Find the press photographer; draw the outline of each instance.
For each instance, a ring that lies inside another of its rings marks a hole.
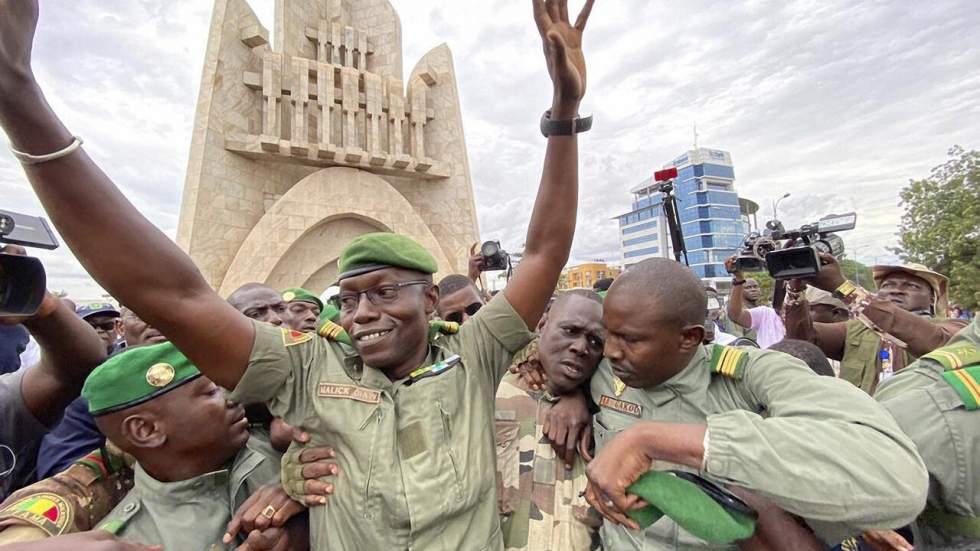
[[[942,319],[946,312],[948,278],[917,264],[873,266],[873,275],[879,291],[875,294],[844,278],[837,259],[824,252],[819,257],[823,265],[814,277],[790,280],[787,284],[787,300],[785,312],[786,337],[814,342],[831,359],[841,361],[840,377],[872,394],[879,383],[905,367],[918,357],[944,345],[958,331],[967,325],[965,320]],[[804,292],[807,284],[832,293],[846,304],[853,317],[849,321],[833,323],[813,322]]]

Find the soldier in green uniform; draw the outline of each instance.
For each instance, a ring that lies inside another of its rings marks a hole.
[[[288,318],[287,323],[291,328],[301,331],[317,332],[320,316],[325,304],[317,296],[303,288],[290,288],[283,291],[281,296],[286,305]]]
[[[845,279],[838,263],[832,255],[822,256],[822,268],[816,276],[807,280],[792,280],[788,281],[785,313],[786,337],[814,342],[832,360],[840,360],[839,376],[873,395],[878,384],[904,368],[920,356],[943,345],[958,331],[966,325],[966,321],[945,319],[947,305],[946,290],[948,281],[946,277],[918,264],[875,266],[873,272],[878,291],[875,295]],[[854,320],[832,323],[821,323],[812,319],[808,301],[803,291],[807,284],[832,293],[850,307]]]
[[[247,498],[264,486],[278,483],[279,457],[267,443],[250,439],[243,408],[228,401],[221,389],[204,377],[170,342],[133,349],[113,357],[95,370],[87,380],[82,392],[101,431],[121,449],[134,457],[134,487],[97,526],[128,540],[146,544],[162,544],[165,549],[208,550],[222,548],[222,540],[232,515]],[[282,500],[293,515],[302,508],[290,500]]]
[[[915,548],[950,547],[971,544],[980,546],[980,329],[975,319],[969,326],[955,335],[948,345],[925,355],[881,386],[875,396],[893,416],[903,430],[915,443],[931,475],[927,507],[913,525]]]
[[[577,133],[590,129],[591,119],[577,116],[587,86],[582,36],[593,2],[588,0],[574,24],[569,19],[566,0],[533,0],[533,10],[553,85],[552,107],[540,120],[547,142],[543,173],[531,218],[521,268],[505,289],[460,330],[437,346],[428,345],[428,319],[439,296],[431,278],[437,267],[431,256],[409,239],[391,234],[362,236],[345,247],[340,262],[341,322],[354,347],[250,320],[222,300],[201,276],[189,257],[137,212],[78,145],[45,100],[30,67],[31,43],[37,20],[36,0],[0,0],[0,37],[0,124],[29,168],[25,171],[56,227],[88,272],[105,288],[169,338],[208,378],[233,391],[239,402],[267,401],[273,414],[310,432],[313,442],[335,444],[342,474],[329,505],[311,513],[311,538],[316,549],[500,549],[502,544],[495,500],[493,422],[494,394],[513,353],[527,344],[568,258],[576,222],[578,183]]]
[[[589,466],[589,502],[607,518],[601,533],[605,549],[701,549],[714,548],[682,530],[667,517],[638,533],[627,528],[638,526],[623,514],[636,505],[636,496],[628,496],[626,488],[648,470],[680,469],[697,472],[716,481],[760,495],[787,512],[803,518],[823,541],[834,543],[863,530],[901,526],[916,516],[925,502],[927,475],[913,444],[883,408],[855,387],[838,379],[817,376],[800,361],[783,354],[756,349],[702,345],[706,298],[702,285],[690,270],[668,259],[652,259],[634,266],[614,283],[603,305],[607,332],[604,361],[592,380],[592,397],[601,408],[594,418],[597,456]],[[836,450],[849,449],[845,460]]]

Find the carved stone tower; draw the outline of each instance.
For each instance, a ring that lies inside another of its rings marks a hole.
[[[336,279],[339,252],[351,238],[373,231],[394,231],[414,238],[434,254],[441,273],[465,272],[469,246],[479,237],[452,56],[446,44],[433,49],[420,60],[405,83],[402,72],[400,20],[388,0],[276,0],[275,46],[245,0],[215,0],[198,102],[177,238],[178,242],[197,263],[207,280],[225,296],[245,282],[256,281],[278,288],[301,285],[319,294]]]

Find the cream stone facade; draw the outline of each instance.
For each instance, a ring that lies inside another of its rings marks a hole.
[[[428,52],[403,81],[400,20],[388,0],[276,0],[274,45],[245,0],[215,0],[199,96],[177,238],[208,280],[224,296],[246,282],[258,281],[276,288],[301,286],[319,294],[336,279],[339,250],[353,237],[372,231],[393,231],[413,237],[434,254],[441,274],[465,273],[469,247],[479,237],[452,56],[445,44]]]

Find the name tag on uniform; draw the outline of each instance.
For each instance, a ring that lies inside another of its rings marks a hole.
[[[642,408],[640,405],[625,401],[613,398],[607,395],[602,395],[600,399],[599,406],[607,408],[639,418],[642,414]]]
[[[320,397],[349,399],[365,403],[376,404],[380,402],[381,391],[353,385],[343,384],[327,383],[321,382],[318,386],[318,396]]]

